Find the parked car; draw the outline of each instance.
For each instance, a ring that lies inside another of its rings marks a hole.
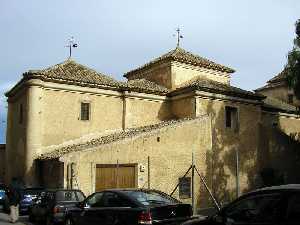
[[[34,188],[26,188],[21,190],[20,192],[21,196],[21,200],[19,206],[19,210],[20,214],[27,214],[28,212],[29,207],[33,204],[34,201],[41,192],[44,191],[44,188],[38,187]]]
[[[163,224],[176,225],[191,218],[192,214],[192,210],[191,205],[182,203],[168,195],[162,192],[156,190],[134,189],[115,189],[111,190],[107,190],[95,193],[91,195],[82,202],[78,204],[76,208],[68,210],[66,214],[66,224],[69,225],[126,225],[151,224]]]
[[[42,192],[38,198],[36,199],[31,207],[29,207],[29,220],[33,222],[34,221],[38,221],[45,222],[47,225],[62,222],[64,222],[65,216],[65,211],[70,207],[74,207],[78,202],[82,202],[85,198],[84,194],[79,190],[72,190],[60,189],[58,190],[49,190]]]
[[[233,225],[237,224],[252,225],[296,225],[300,224],[300,185],[294,185],[286,185],[269,187],[257,190],[244,195],[221,209],[216,215],[209,217],[199,219],[195,219],[184,223],[182,225],[226,225],[230,224]]]
[[[7,196],[8,188],[5,184],[1,183],[0,184],[0,204],[2,207],[4,212],[8,212],[9,210],[8,200]]]

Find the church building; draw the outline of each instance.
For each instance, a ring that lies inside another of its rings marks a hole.
[[[126,83],[82,65],[71,59],[45,69],[26,71],[13,88],[6,93],[8,104],[6,155],[6,179],[7,183],[12,177],[18,177],[28,186],[79,188],[87,194],[108,188],[154,188],[170,194],[175,190],[174,197],[187,202],[191,202],[191,172],[186,174],[193,161],[197,172],[204,177],[208,186],[219,200],[227,201],[242,193],[267,184],[270,171],[274,182],[296,183],[300,181],[300,174],[295,173],[297,162],[297,144],[296,135],[300,130],[300,120],[297,107],[270,96],[265,92],[251,92],[232,86],[230,80],[234,70],[189,52],[178,47],[136,69],[125,73]],[[210,201],[198,175],[195,175],[195,190],[197,206],[206,206]]]

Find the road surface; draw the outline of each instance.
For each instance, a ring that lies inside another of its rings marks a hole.
[[[0,225],[12,225],[12,223],[10,223],[10,219],[8,214],[3,213],[1,209],[0,210]],[[14,224],[17,225],[34,225],[28,221],[28,216],[20,216],[19,221]]]

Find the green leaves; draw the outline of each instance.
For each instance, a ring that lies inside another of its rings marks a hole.
[[[295,23],[296,29],[296,37],[294,40],[294,45],[293,49],[289,52],[288,57],[288,61],[286,66],[285,69],[287,73],[287,80],[288,86],[294,90],[295,95],[299,100],[300,98],[300,19]]]

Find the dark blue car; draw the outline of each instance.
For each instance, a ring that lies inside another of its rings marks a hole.
[[[8,204],[7,193],[8,189],[6,185],[1,183],[0,184],[0,204],[3,208],[4,211],[7,211],[8,209]]]
[[[37,197],[40,193],[44,191],[44,188],[37,187],[39,188],[26,188],[21,190],[21,199],[19,207],[19,210],[21,214],[28,214],[28,210],[29,208],[33,203],[33,202]]]

